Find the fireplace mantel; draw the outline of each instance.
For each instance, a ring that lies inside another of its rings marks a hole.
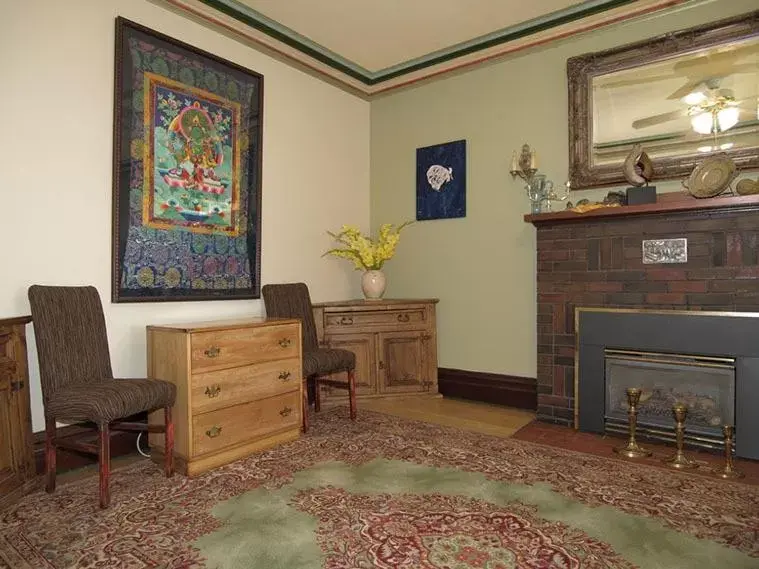
[[[574,212],[569,210],[540,214],[528,214],[524,216],[524,221],[538,226],[585,221],[646,215],[674,214],[680,212],[707,212],[723,210],[740,211],[759,211],[759,195],[735,196],[729,196],[710,198],[696,198],[682,192],[672,192],[659,195],[657,203],[628,206],[601,208],[582,213]]]

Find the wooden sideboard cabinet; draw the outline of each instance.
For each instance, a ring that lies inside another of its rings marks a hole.
[[[25,326],[33,320],[28,316],[0,320],[0,508],[11,504],[36,485],[32,444],[32,426],[31,421]]]
[[[318,303],[314,304],[314,314],[320,345],[351,350],[357,355],[356,390],[358,397],[384,397],[408,394],[438,394],[437,367],[436,299],[386,299],[377,301],[357,300]],[[322,386],[323,401],[340,401],[346,398],[345,391]]]
[[[225,321],[183,325],[147,326],[148,377],[169,381],[177,385],[177,397],[173,412],[175,427],[175,455],[178,470],[191,477],[244,457],[258,450],[296,439],[300,436],[302,421],[302,362],[301,325],[299,320],[258,318],[241,321]],[[164,434],[150,433],[151,457],[160,464],[163,459]],[[163,410],[150,414],[150,423],[162,424]]]

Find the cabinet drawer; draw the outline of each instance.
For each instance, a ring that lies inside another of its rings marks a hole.
[[[228,367],[258,362],[285,359],[298,358],[300,339],[298,324],[286,324],[288,325],[259,327],[192,333],[191,350],[192,372],[196,372],[207,369]]]
[[[227,369],[194,374],[191,379],[191,405],[194,413],[208,411],[215,408],[248,402],[255,399],[262,399],[299,388],[302,370],[299,358],[285,359]]]
[[[325,313],[325,331],[331,332],[344,331],[351,331],[355,329],[391,329],[395,330],[407,328],[419,329],[427,324],[426,311],[424,307],[418,308],[380,311],[340,312]]]
[[[301,392],[299,390],[269,398],[224,408],[198,415],[193,417],[193,455],[199,455],[220,450],[272,433],[290,428],[299,428],[301,417]]]

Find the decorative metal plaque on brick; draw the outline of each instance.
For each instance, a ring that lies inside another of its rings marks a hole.
[[[687,263],[687,238],[676,238],[672,239],[642,240],[642,262],[646,264]]]

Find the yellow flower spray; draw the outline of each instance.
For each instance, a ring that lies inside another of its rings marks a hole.
[[[355,270],[380,270],[385,262],[394,256],[396,247],[399,241],[401,230],[414,222],[408,221],[396,227],[392,224],[382,224],[376,240],[363,235],[356,226],[343,225],[339,233],[328,232],[328,234],[344,247],[327,250],[323,256],[329,255],[350,260],[354,263]]]

